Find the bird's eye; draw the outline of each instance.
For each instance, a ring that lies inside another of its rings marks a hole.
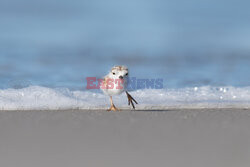
[[[128,73],[125,74],[128,75]]]
[[[115,75],[115,73],[112,74]]]

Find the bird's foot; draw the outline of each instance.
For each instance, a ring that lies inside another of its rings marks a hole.
[[[128,105],[130,105],[131,104],[133,108],[134,110],[135,108],[133,101],[134,102],[137,104],[138,104],[136,100],[126,91],[127,96],[128,100]]]
[[[121,110],[117,108],[113,105],[106,111],[115,111],[113,112],[119,111],[120,113]]]

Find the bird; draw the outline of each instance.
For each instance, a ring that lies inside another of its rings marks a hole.
[[[104,94],[108,95],[110,100],[110,108],[106,111],[122,111],[114,105],[113,101],[112,96],[119,95],[125,91],[127,96],[128,101],[128,105],[132,104],[133,109],[135,109],[135,107],[134,103],[138,104],[136,100],[128,93],[127,88],[128,82],[129,72],[127,67],[123,65],[119,65],[112,67],[112,68],[109,72],[103,79],[100,87]]]

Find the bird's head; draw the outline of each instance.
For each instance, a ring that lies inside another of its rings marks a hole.
[[[109,77],[113,79],[121,79],[123,80],[128,78],[128,68],[125,66],[114,66],[111,70],[109,74]]]

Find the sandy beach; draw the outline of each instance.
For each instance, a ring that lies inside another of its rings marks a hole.
[[[250,21],[250,1],[211,0],[207,1],[187,0],[131,0],[121,1],[109,0],[105,1],[69,0],[16,0],[0,1],[0,167],[198,167],[250,167]],[[130,98],[126,91],[139,103],[135,105],[136,111],[130,111],[134,107],[128,102]],[[113,104],[123,112],[109,112],[105,111]]]
[[[127,111],[119,112],[93,111],[82,110],[64,111],[0,111],[0,166],[7,167],[12,167],[16,166],[23,167],[58,167],[79,166],[125,167],[132,166],[141,167],[151,166],[188,167],[248,167],[250,164],[250,133],[249,129],[250,125],[250,110],[244,109],[176,109],[172,109],[167,111]]]

